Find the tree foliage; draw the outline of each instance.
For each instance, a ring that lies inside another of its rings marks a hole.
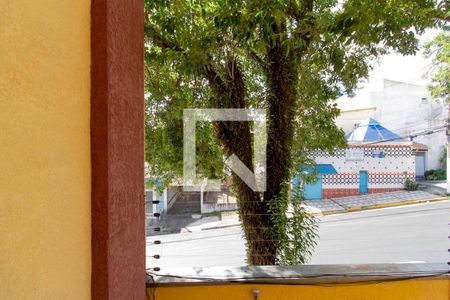
[[[147,108],[146,155],[152,174],[169,179],[182,176],[182,116],[184,108],[265,108],[268,114],[267,177],[267,190],[263,193],[252,192],[236,175],[232,175],[233,185],[237,193],[239,212],[247,242],[248,260],[249,264],[301,263],[313,244],[301,239],[312,230],[303,231],[297,236],[291,223],[302,224],[304,211],[295,209],[299,218],[289,222],[285,217],[288,206],[287,193],[291,176],[302,166],[312,163],[308,156],[309,152],[318,149],[330,151],[345,144],[343,132],[333,124],[339,112],[333,101],[343,93],[353,91],[360,79],[367,76],[371,61],[391,50],[412,55],[417,49],[416,35],[433,24],[440,5],[431,0],[256,0],[146,0],[145,44]],[[249,169],[253,171],[252,142],[252,125],[247,122],[215,122],[197,124],[197,169],[204,177],[224,178],[223,156],[237,155]],[[286,237],[294,237],[297,244],[285,247]]]
[[[450,29],[444,27],[444,31],[440,33],[434,38],[426,43],[424,46],[424,55],[432,60],[428,75],[430,82],[428,88],[432,96],[437,99],[442,99],[443,101],[450,102],[450,33]]]

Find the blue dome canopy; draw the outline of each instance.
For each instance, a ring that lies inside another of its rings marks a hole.
[[[400,139],[402,138],[398,135],[382,126],[379,122],[372,118],[368,118],[368,119],[360,123],[357,128],[345,136],[348,142],[359,142],[382,141],[390,141]]]

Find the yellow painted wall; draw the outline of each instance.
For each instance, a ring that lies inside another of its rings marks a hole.
[[[90,110],[90,0],[0,0],[0,299],[78,299],[90,299],[90,275],[91,253],[90,230],[90,151],[89,118]]]
[[[366,109],[360,109],[344,111],[341,111],[340,114],[336,120],[336,123],[340,128],[341,126],[346,133],[353,131],[354,129],[355,124],[358,124],[363,121],[370,117],[371,118],[375,118],[376,108],[368,108]]]
[[[239,300],[253,300],[252,290],[257,288],[261,291],[258,300],[375,300],[450,300],[450,280],[421,280],[419,281],[405,281],[377,284],[337,286],[328,287],[306,286],[255,285],[234,285],[212,286],[190,287],[171,287],[151,289],[146,290],[151,300],[154,295],[157,300]]]

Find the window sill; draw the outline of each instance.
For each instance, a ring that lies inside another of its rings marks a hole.
[[[327,265],[278,266],[259,266],[192,268],[176,268],[166,269],[156,272],[148,272],[147,281],[147,287],[191,286],[202,285],[220,285],[245,283],[291,285],[315,285],[369,283],[377,283],[387,281],[422,279],[450,279],[449,265],[442,263],[394,263],[390,264]]]

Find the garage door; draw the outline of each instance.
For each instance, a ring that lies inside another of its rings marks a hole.
[[[423,155],[417,155],[415,158],[415,169],[416,177],[422,177],[424,176],[425,168],[425,156]]]

